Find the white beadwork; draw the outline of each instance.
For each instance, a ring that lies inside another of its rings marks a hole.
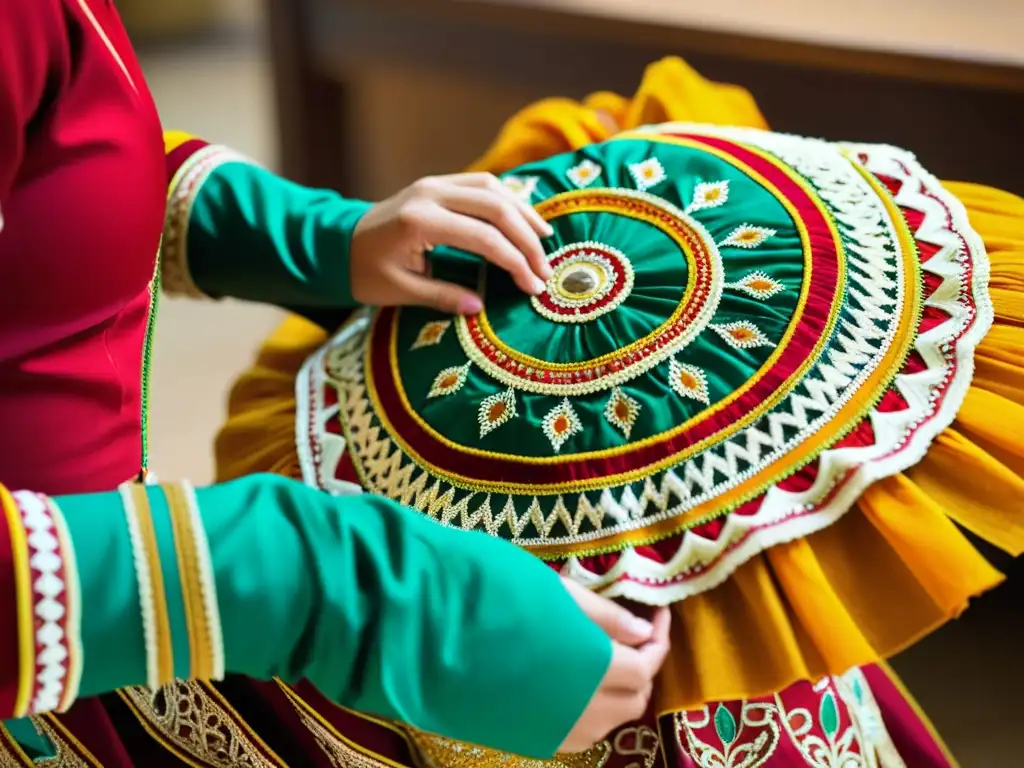
[[[662,164],[655,156],[648,159],[628,166],[628,170],[639,190],[645,191],[654,187],[663,182],[668,177]]]
[[[786,288],[783,284],[759,269],[747,275],[737,282],[724,284],[724,288],[738,290],[758,300],[768,300]]]
[[[673,390],[682,397],[696,400],[706,405],[710,405],[710,398],[706,373],[700,368],[693,365],[679,362],[673,357],[669,364],[669,383]]]
[[[35,645],[38,650],[34,665],[37,671],[33,698],[29,704],[29,714],[57,711],[67,697],[69,684],[77,690],[77,670],[70,670],[70,658],[74,652],[80,653],[80,615],[77,605],[70,604],[72,599],[77,600],[77,585],[73,592],[67,591],[62,571],[65,567],[61,537],[50,508],[44,497],[31,492],[19,491],[12,495],[21,514],[30,554],[29,565],[33,572],[39,572],[32,582],[33,612],[36,621],[35,634]],[[69,570],[68,576],[77,582],[77,574]]]
[[[611,246],[593,241],[567,244],[547,256],[550,263],[569,252],[580,251],[559,263],[546,283],[545,296],[554,304],[565,309],[574,310],[573,314],[558,313],[545,306],[537,296],[530,297],[532,307],[542,316],[554,322],[575,324],[588,322],[616,310],[631,293],[635,277],[631,262],[625,254]],[[561,289],[561,281],[573,268],[589,270],[599,285],[596,290],[584,298],[575,299]],[[594,306],[618,287],[618,291],[611,300],[599,306]],[[614,256],[614,262],[601,252]]]
[[[438,321],[431,321],[427,323],[422,327],[409,350],[415,350],[439,344],[447,331],[451,325],[451,320],[440,320]]]
[[[556,453],[560,451],[565,442],[582,430],[582,424],[579,418],[567,397],[561,403],[546,414],[542,422],[542,428]]]
[[[583,188],[591,185],[602,175],[602,167],[590,159],[585,159],[580,163],[567,171],[567,176],[570,182],[575,186],[579,188]]]
[[[605,418],[628,439],[641,409],[640,403],[628,395],[620,387],[614,387],[604,410]]]
[[[482,401],[478,410],[478,420],[480,428],[480,437],[482,438],[488,434],[517,416],[515,391],[510,388],[502,392],[488,397]]]
[[[748,224],[743,224],[736,228],[728,235],[726,239],[719,244],[722,247],[734,246],[748,249],[752,249],[761,245],[769,238],[776,234],[775,230],[768,228],[756,226]]]
[[[729,184],[727,180],[715,182],[702,182],[696,186],[691,202],[686,209],[686,213],[693,213],[700,210],[718,207],[725,204],[729,197]]]
[[[714,542],[687,533],[670,563],[653,563],[626,546],[612,571],[600,577],[589,573],[571,558],[565,571],[604,594],[655,604],[669,603],[716,587],[746,560],[769,547],[830,526],[853,503],[867,483],[906,468],[918,460],[936,434],[952,421],[971,378],[971,352],[991,323],[992,309],[985,290],[989,270],[981,241],[970,228],[963,207],[906,152],[886,147],[841,146],[752,130],[676,124],[647,132],[700,133],[752,145],[780,158],[809,180],[832,209],[847,238],[847,270],[857,277],[847,317],[835,331],[835,346],[811,365],[804,381],[767,416],[654,480],[605,490],[593,502],[584,494],[530,506],[538,520],[517,513],[510,497],[497,491],[455,495],[452,486],[414,465],[375,420],[367,400],[359,352],[338,355],[338,344],[360,346],[368,326],[366,313],[349,325],[303,368],[320,365],[329,357],[343,358],[344,380],[336,380],[353,456],[370,488],[459,527],[480,528],[493,535],[510,535],[520,545],[580,542],[640,528],[680,514],[741,483],[803,441],[844,406],[892,344],[895,322],[906,300],[903,262],[890,257],[898,249],[893,222],[872,188],[854,168],[855,162],[903,182],[896,202],[925,214],[914,235],[941,247],[923,268],[942,277],[943,284],[926,302],[950,310],[950,319],[922,335],[916,342],[928,369],[913,375],[897,374],[894,385],[910,406],[903,412],[872,412],[875,440],[871,445],[825,450],[819,457],[819,477],[812,487],[796,494],[769,487],[755,516],[727,515],[721,536]],[[527,526],[549,532],[556,521],[570,533],[567,537],[524,536]],[[962,237],[970,250],[972,271],[966,272]],[[961,290],[975,298],[977,314],[962,299]],[[317,444],[331,436],[318,432],[308,435]],[[332,468],[324,467],[314,478],[328,476]],[[303,374],[311,382],[319,373]],[[934,396],[949,382],[941,398]]]
[[[524,177],[511,175],[502,178],[503,185],[518,198],[524,202],[530,202],[537,188],[539,178],[535,176]]]
[[[721,256],[710,234],[702,224],[668,202],[652,194],[628,189],[616,189],[613,194],[641,201],[685,222],[702,242],[706,250],[711,278],[707,294],[698,312],[682,333],[649,355],[613,374],[604,377],[564,383],[523,378],[510,372],[490,359],[475,345],[466,317],[455,318],[455,326],[462,348],[473,364],[497,381],[518,390],[541,394],[577,396],[605,390],[621,385],[649,371],[689,344],[704,331],[718,309],[721,299],[724,283]]]
[[[738,321],[725,324],[711,324],[710,328],[717,333],[731,346],[736,349],[748,349],[760,347],[771,347],[776,345],[755,325],[748,321]]]
[[[450,395],[460,390],[464,386],[470,367],[470,363],[459,366],[448,367],[442,370],[436,376],[428,393],[427,397],[431,399]]]

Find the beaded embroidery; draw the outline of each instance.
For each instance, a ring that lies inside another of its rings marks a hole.
[[[612,391],[604,411],[606,419],[628,439],[642,407],[638,401],[628,395],[617,386]]]
[[[485,314],[453,320],[457,332],[436,344],[433,371],[403,355],[425,323],[444,319],[423,310],[390,310],[359,314],[304,367],[304,382],[321,382],[299,396],[325,405],[299,424],[300,451],[322,458],[302,465],[306,480],[330,489],[355,479],[321,456],[347,452],[361,484],[447,523],[505,537],[560,565],[563,573],[605,594],[664,604],[712,588],[759,551],[828,526],[847,510],[867,483],[912,465],[954,416],[969,380],[971,351],[990,323],[985,253],[958,203],[904,151],[878,146],[842,145],[745,129],[668,124],[621,136],[603,145],[521,169],[514,175],[557,179],[599,157],[602,186],[547,190],[537,209],[556,229],[551,252],[579,242],[627,250],[635,284],[619,307],[585,323],[560,323],[543,317],[495,271],[487,271]],[[514,392],[517,418],[504,423],[499,442],[455,416],[468,389],[443,400],[426,398],[438,369],[469,364],[477,402]],[[632,188],[631,165],[656,156],[668,176],[655,195]],[[602,290],[597,268],[570,280],[572,291]],[[690,167],[697,167],[714,181],[688,180]],[[635,412],[618,396],[627,386]]]
[[[764,243],[768,238],[776,234],[776,231],[768,228],[749,225],[742,225],[731,232],[727,238],[720,244],[722,247],[735,246],[747,249],[752,249],[757,247]]]
[[[711,183],[702,182],[695,188],[692,200],[686,209],[686,214],[709,208],[715,208],[725,204],[728,200],[729,194],[729,181],[720,181]]]
[[[657,158],[649,158],[649,159],[629,165],[628,169],[636,184],[638,189],[645,191],[657,185],[666,180],[667,175],[663,166]]]
[[[77,697],[82,665],[81,619],[79,586],[73,551],[61,514],[44,495],[19,490],[12,494],[21,516],[28,547],[28,564],[31,571],[32,601],[36,655],[34,668],[35,672],[28,710],[31,714],[66,710]]]
[[[702,369],[690,364],[680,363],[674,358],[670,360],[669,382],[673,390],[682,397],[692,398],[706,405],[710,404],[710,399],[706,374]]]
[[[469,369],[469,365],[463,365],[446,368],[440,371],[435,379],[427,396],[431,398],[441,397],[453,394],[459,390],[464,386]]]
[[[564,400],[547,414],[542,421],[542,428],[556,453],[561,450],[562,446],[572,437],[582,431],[582,424],[572,405],[568,399]]]
[[[443,321],[433,321],[426,324],[422,327],[410,349],[414,350],[436,345],[440,343],[444,335],[451,325],[451,321],[445,320]]]
[[[739,321],[723,325],[712,324],[710,328],[717,333],[731,346],[736,349],[749,349],[764,346],[774,346],[773,342],[753,323],[745,321]]]
[[[576,186],[581,188],[593,184],[601,175],[602,171],[601,166],[590,160],[585,160],[567,171],[567,175],[570,181]]]
[[[502,179],[504,186],[518,198],[525,202],[529,202],[537,189],[539,178],[534,176],[530,177],[507,176]]]
[[[510,388],[502,392],[484,399],[481,403],[478,413],[478,419],[480,426],[480,436],[483,437],[517,416],[516,406],[515,391]]]
[[[727,283],[724,288],[738,290],[758,300],[767,301],[786,288],[783,284],[762,271],[758,270],[750,273],[740,280],[734,283]]]

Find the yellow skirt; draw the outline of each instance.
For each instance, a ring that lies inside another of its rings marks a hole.
[[[977,349],[974,380],[955,423],[938,437],[925,459],[910,471],[876,483],[863,495],[856,507],[832,526],[806,538],[772,548],[739,569],[724,585],[675,605],[673,651],[662,676],[658,703],[662,711],[689,709],[711,701],[752,697],[783,689],[797,680],[813,680],[886,659],[965,610],[970,598],[997,585],[1003,577],[971,545],[960,527],[1017,556],[1024,546],[1024,416],[1024,200],[1004,192],[971,184],[949,183],[945,187],[961,200],[989,252],[995,324]],[[651,65],[633,99],[599,92],[582,103],[560,99],[543,100],[514,116],[474,169],[500,173],[522,164],[609,138],[616,124],[624,131],[645,124],[680,121],[767,128],[753,98],[741,88],[708,82],[677,58]],[[273,334],[231,392],[228,421],[216,441],[217,474],[220,481],[262,471],[300,477],[295,447],[295,377],[304,360],[327,339],[321,329],[292,316]]]

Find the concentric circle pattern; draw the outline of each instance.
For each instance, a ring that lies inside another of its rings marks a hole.
[[[955,415],[969,380],[973,349],[990,322],[985,255],[960,206],[908,153],[888,147],[842,145],[751,130],[663,124],[518,169],[504,179],[551,223],[556,233],[545,243],[553,273],[539,297],[524,297],[504,273],[478,265],[486,311],[461,319],[418,309],[365,311],[352,320],[303,368],[299,445],[306,481],[336,493],[358,486],[403,502],[442,522],[515,540],[597,590],[650,603],[666,603],[711,588],[764,548],[822,529],[848,510],[869,482],[912,466]]]

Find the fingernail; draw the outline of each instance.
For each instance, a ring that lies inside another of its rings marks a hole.
[[[480,313],[483,308],[482,302],[480,298],[475,296],[463,296],[459,301],[457,310],[459,315],[474,315]]]
[[[631,634],[634,634],[641,638],[646,639],[653,635],[653,625],[649,622],[643,619],[636,617],[631,617],[627,622],[627,627]]]
[[[532,292],[535,296],[545,291],[546,285],[544,281],[536,277],[533,277],[531,282]]]
[[[553,226],[549,223],[545,221],[543,224],[542,232],[545,237],[550,237],[554,235],[554,230]]]
[[[539,272],[541,277],[545,280],[549,279],[553,274],[553,270],[549,264],[546,261],[541,264]]]

